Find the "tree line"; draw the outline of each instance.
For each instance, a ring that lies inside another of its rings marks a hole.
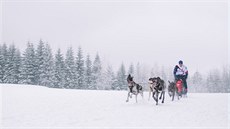
[[[46,86],[52,88],[57,88],[80,89],[93,89],[108,90],[112,89],[121,90],[126,89],[125,85],[126,82],[124,81],[126,76],[123,68],[118,73],[117,77],[113,71],[112,66],[108,66],[104,72],[102,68],[102,63],[98,52],[92,62],[90,55],[88,54],[84,60],[83,53],[81,47],[79,47],[75,58],[74,53],[72,46],[71,48],[70,46],[64,56],[60,49],[58,49],[54,56],[52,53],[52,50],[49,44],[43,42],[41,39],[36,47],[33,43],[28,42],[25,50],[22,54],[20,51],[14,44],[10,45],[5,45],[7,44],[0,45],[0,83],[18,84],[22,84],[37,85]]]
[[[149,77],[158,76],[162,77],[166,82],[169,80],[173,80],[172,68],[159,67],[157,64],[151,69],[146,68],[145,66],[138,63],[135,66],[131,63],[127,71],[123,62],[117,71],[118,72],[114,72],[112,66],[108,65],[104,68],[103,63],[98,53],[97,53],[92,61],[91,57],[88,53],[86,57],[83,56],[83,51],[81,47],[79,47],[75,57],[75,54],[72,47],[69,47],[65,54],[62,53],[61,49],[58,49],[55,53],[55,55],[52,54],[52,50],[49,44],[43,42],[41,39],[36,46],[32,43],[28,42],[25,50],[21,53],[19,49],[13,44],[9,45],[4,44],[0,45],[0,83],[19,84],[39,85],[54,88],[77,89],[106,90],[127,90],[127,85],[126,78],[128,74],[133,75],[136,82],[142,84],[147,90],[147,81]],[[230,69],[228,65],[221,70],[217,69],[212,70],[206,75],[201,74],[197,70],[193,75],[189,75],[188,82],[190,92],[230,92],[229,85],[230,87]]]

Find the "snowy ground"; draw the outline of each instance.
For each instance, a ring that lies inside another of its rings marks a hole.
[[[174,128],[199,129],[197,128],[205,129],[214,128],[219,129],[223,128],[225,129],[229,128],[229,110],[230,106],[229,102],[230,98],[230,94],[204,94],[192,93],[186,98],[172,102],[166,93],[166,103],[156,106],[154,100],[148,101],[148,95],[147,91],[144,95],[144,99],[138,98],[138,103],[135,103],[134,99],[127,103],[125,102],[127,95],[127,91],[87,91],[79,90],[57,89],[52,89],[38,86],[8,85],[0,84],[1,91],[0,94],[2,98],[2,108],[1,117],[2,129],[11,129],[24,128],[28,129],[37,128],[35,129],[46,128],[94,128],[140,128],[142,129],[147,128]]]

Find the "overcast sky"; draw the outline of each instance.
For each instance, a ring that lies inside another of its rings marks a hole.
[[[48,1],[44,0],[31,2],[6,0],[2,2],[2,40],[1,45],[4,41],[7,45],[13,43],[18,47],[24,50],[28,41],[32,42],[37,44],[40,38],[49,43],[55,53],[57,48],[61,48],[64,53],[68,47],[72,46],[76,52],[78,46],[81,46],[85,55],[89,53],[92,59],[98,51],[100,56],[115,68],[119,67],[122,61],[127,66],[132,62],[135,64],[139,62],[153,68],[155,63],[167,66],[174,66],[181,58],[190,71],[200,70],[203,71],[221,66],[227,63],[228,57],[228,49],[227,2],[226,0],[212,1],[208,0],[198,1],[163,1],[133,1],[129,0],[123,1],[70,1],[66,2],[62,1]]]

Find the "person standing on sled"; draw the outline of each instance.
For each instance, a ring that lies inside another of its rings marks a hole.
[[[133,83],[133,77],[129,74],[127,78],[128,85],[131,93],[132,93],[133,85],[134,81]]]
[[[185,88],[185,94],[187,94],[187,88],[188,90],[187,85],[187,81],[186,80],[188,76],[188,71],[186,66],[182,64],[184,63],[183,62],[181,59],[179,62],[179,65],[176,65],[174,68],[174,72],[173,72],[175,79],[175,81],[177,81],[181,79],[182,79],[184,88]]]

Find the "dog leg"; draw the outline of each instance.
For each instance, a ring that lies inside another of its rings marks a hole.
[[[165,95],[165,91],[163,91],[163,96],[162,103],[164,103]]]
[[[155,91],[153,93],[153,98],[156,102],[156,105],[158,105],[158,93],[159,92]],[[156,98],[155,96],[156,93]]]
[[[159,99],[161,99],[163,94],[163,91],[162,91]]]
[[[168,93],[170,97],[172,96],[170,91],[169,93]]]
[[[174,101],[175,91],[174,89],[172,96],[172,101]]]
[[[136,102],[137,104],[137,93],[135,96]]]
[[[178,90],[177,93],[178,101],[180,96]]]
[[[149,91],[149,95],[148,102],[150,100],[151,92],[152,91]]]
[[[153,98],[156,102],[155,93],[156,92],[153,92],[152,95]]]
[[[142,90],[141,95],[143,100],[144,99],[143,92]]]
[[[156,95],[156,105],[158,105],[158,96],[159,94],[157,90]]]
[[[128,102],[129,101],[130,93],[129,91],[128,94],[126,102]]]

